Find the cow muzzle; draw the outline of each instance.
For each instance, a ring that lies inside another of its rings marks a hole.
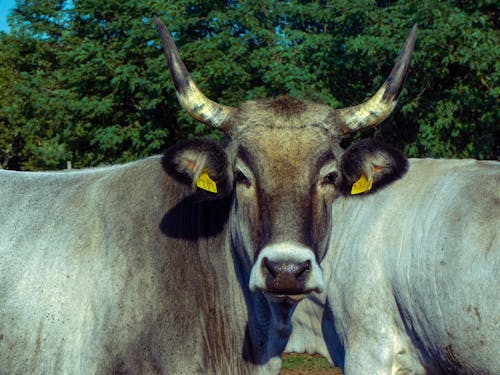
[[[309,248],[293,243],[278,243],[266,247],[260,252],[256,262],[253,267],[251,272],[249,286],[252,291],[261,291],[276,301],[285,299],[297,302],[304,298],[311,292],[321,292],[323,289],[323,277],[321,269],[317,263],[313,251]]]

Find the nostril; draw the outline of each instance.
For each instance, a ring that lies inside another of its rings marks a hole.
[[[287,277],[294,278],[298,280],[304,279],[308,274],[311,269],[311,262],[310,260],[300,263],[274,262],[270,260],[265,256],[262,261],[262,265],[264,272],[273,278],[276,278],[280,276],[288,275]]]
[[[264,257],[262,261],[264,269],[273,277],[276,277],[279,273],[281,269],[281,263],[277,262],[270,261],[267,257]]]
[[[299,267],[298,271],[296,274],[297,279],[301,278],[301,277],[305,276],[310,269],[311,268],[311,264],[310,260],[306,260],[308,261],[302,263],[298,265]]]
[[[261,263],[261,268],[266,284],[266,291],[273,293],[288,294],[292,295],[301,294],[306,292],[306,285],[311,273],[313,270],[313,264],[310,260],[306,260],[303,262],[296,262],[292,260],[284,260],[274,261],[266,257],[263,257]]]

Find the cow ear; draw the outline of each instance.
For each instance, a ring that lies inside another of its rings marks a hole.
[[[341,177],[338,187],[342,193],[347,196],[358,196],[372,193],[384,187],[402,177],[406,172],[408,168],[408,161],[402,152],[393,147],[381,143],[372,139],[362,140],[349,147],[342,156],[340,162],[340,171]]]
[[[225,196],[229,191],[228,163],[225,151],[220,145],[213,141],[204,139],[196,139],[194,140],[182,141],[169,148],[165,151],[161,162],[164,170],[172,177],[183,184],[192,186],[195,191],[200,194],[207,197],[218,197]]]

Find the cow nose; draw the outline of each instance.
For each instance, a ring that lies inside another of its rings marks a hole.
[[[289,294],[303,294],[305,289],[305,284],[311,270],[311,264],[310,260],[298,263],[290,262],[272,261],[265,256],[262,261],[263,272],[265,276],[267,290],[272,293]]]
[[[298,301],[310,293],[315,292],[321,293],[323,290],[323,274],[312,249],[303,245],[292,242],[279,242],[266,246],[260,251],[251,271],[248,285],[250,290],[255,292],[259,291],[273,295],[277,298],[280,297],[293,296],[293,300]]]

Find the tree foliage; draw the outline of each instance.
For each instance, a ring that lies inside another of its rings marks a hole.
[[[153,14],[161,17],[172,32],[187,66],[206,95],[224,104],[237,105],[245,100],[288,93],[297,97],[321,101],[337,108],[360,103],[374,93],[386,78],[412,25],[419,24],[416,49],[409,78],[398,107],[392,116],[375,130],[367,130],[363,136],[374,136],[404,149],[408,156],[499,158],[499,77],[500,73],[499,10],[494,0],[463,1],[413,0],[257,1],[157,0],[112,1],[92,0],[18,0],[10,18],[11,34],[0,33],[0,163],[6,169],[63,169],[68,161],[79,167],[126,161],[155,153],[179,139],[201,135],[218,136],[192,120],[178,106],[152,19]]]

